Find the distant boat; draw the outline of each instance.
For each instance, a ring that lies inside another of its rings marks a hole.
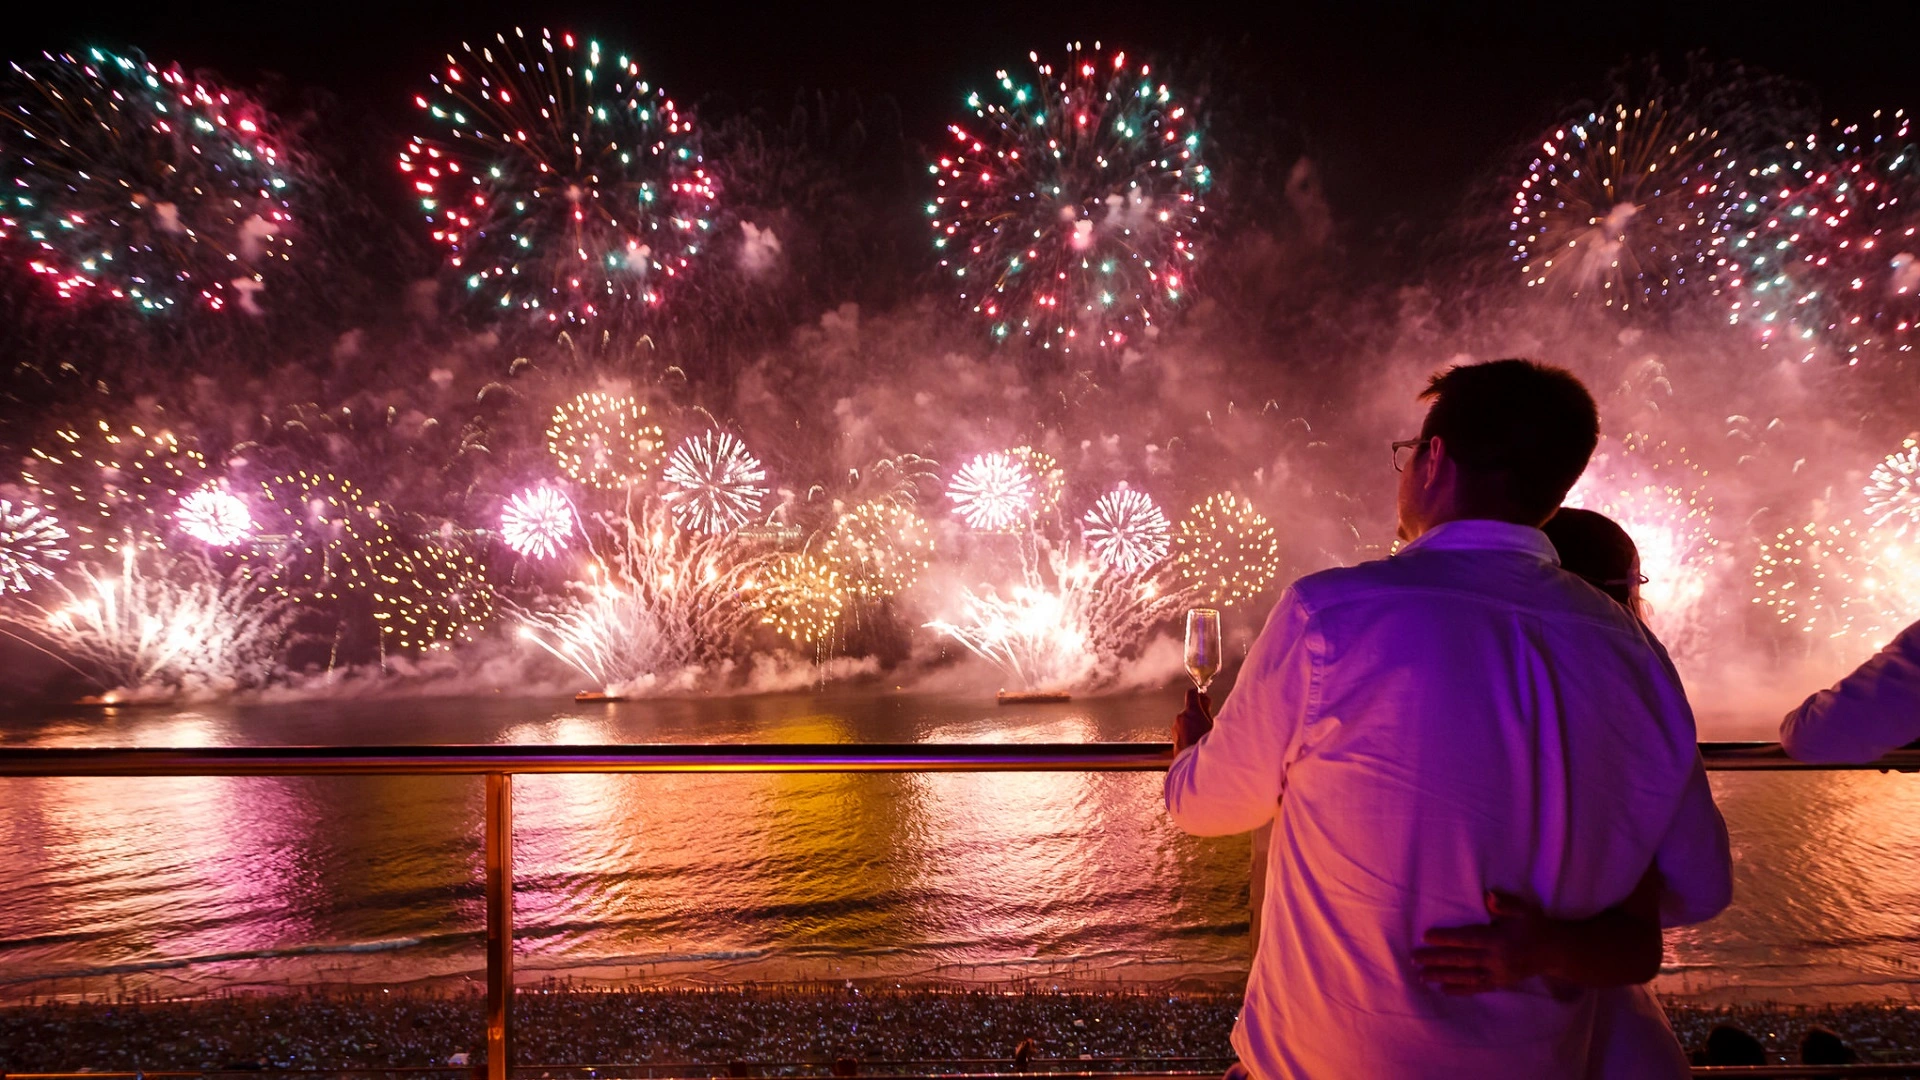
[[[1065,691],[1016,691],[1000,690],[997,695],[997,700],[1000,705],[1068,702],[1072,700],[1072,695]]]

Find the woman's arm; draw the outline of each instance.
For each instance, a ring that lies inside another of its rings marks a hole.
[[[1506,894],[1489,892],[1486,905],[1493,920],[1490,924],[1434,928],[1424,935],[1425,946],[1414,949],[1413,958],[1422,978],[1450,994],[1470,994],[1508,988],[1535,976],[1580,987],[1605,987],[1644,983],[1657,976],[1663,955],[1659,908],[1661,881],[1658,871],[1650,867],[1630,896],[1620,904],[1583,921],[1548,918],[1536,904]]]

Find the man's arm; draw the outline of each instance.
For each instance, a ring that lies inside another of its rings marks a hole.
[[[1658,912],[1662,928],[1705,922],[1724,910],[1732,900],[1732,865],[1730,841],[1725,822],[1713,800],[1703,762],[1697,756],[1669,830],[1656,851],[1654,867],[1661,883]]]
[[[1178,751],[1166,778],[1164,791],[1168,812],[1182,829],[1194,835],[1230,835],[1249,831],[1272,819],[1281,795],[1284,771],[1305,725],[1314,683],[1314,646],[1308,611],[1293,588],[1285,590],[1243,665],[1234,687],[1210,728],[1194,744]],[[1192,728],[1191,719],[1175,723]]]
[[[1816,763],[1852,763],[1873,761],[1889,751],[1920,738],[1920,621],[1904,629],[1883,650],[1831,688],[1815,693],[1782,720],[1780,739],[1788,754],[1798,760]]]

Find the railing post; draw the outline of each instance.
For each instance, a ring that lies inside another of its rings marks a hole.
[[[486,778],[485,817],[487,994],[487,1080],[507,1080],[513,1048],[511,1017],[513,990],[512,949],[513,945],[512,850],[512,773],[487,773]]]

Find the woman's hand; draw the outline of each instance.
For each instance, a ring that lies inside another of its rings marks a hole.
[[[1524,981],[1552,971],[1559,923],[1547,917],[1538,905],[1509,894],[1488,891],[1485,904],[1493,922],[1486,924],[1432,928],[1424,936],[1425,945],[1412,951],[1422,978],[1449,994],[1463,995],[1510,988]]]

